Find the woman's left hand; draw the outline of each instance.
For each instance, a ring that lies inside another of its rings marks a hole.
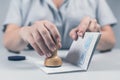
[[[69,35],[70,35],[70,36],[73,40],[77,40],[78,37],[83,37],[86,31],[91,32],[96,32],[100,31],[100,25],[98,24],[96,19],[93,19],[87,16],[88,17],[84,17],[81,21],[81,22],[76,28],[72,29]]]

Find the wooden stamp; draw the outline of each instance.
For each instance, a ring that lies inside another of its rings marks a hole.
[[[57,48],[53,53],[51,57],[45,59],[44,64],[46,67],[60,67],[62,64],[62,60],[61,59],[57,54]]]

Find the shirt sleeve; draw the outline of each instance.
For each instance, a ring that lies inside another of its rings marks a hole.
[[[22,24],[22,20],[21,7],[20,8],[21,4],[20,6],[21,1],[19,0],[11,0],[9,8],[4,22],[3,25],[3,31],[5,31],[8,24],[15,24],[19,26],[23,25]]]
[[[101,26],[110,25],[112,26],[117,23],[117,21],[113,13],[112,12],[112,11],[108,5],[106,1],[107,0],[96,0],[98,1],[97,3],[98,5],[97,6],[96,15],[97,13],[96,19],[97,17],[98,22]]]

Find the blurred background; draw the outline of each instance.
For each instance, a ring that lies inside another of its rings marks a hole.
[[[115,48],[119,48],[120,50],[120,0],[107,0],[108,3],[116,17],[118,21],[118,24],[114,27],[113,28],[117,41]],[[2,47],[2,26],[1,26],[5,18],[5,16],[7,12],[9,6],[9,2],[12,0],[0,0],[0,47]]]

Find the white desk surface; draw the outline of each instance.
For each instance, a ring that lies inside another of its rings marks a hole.
[[[93,57],[92,61],[87,72],[75,72],[69,73],[53,74],[48,74],[44,73],[41,69],[32,62],[24,61],[15,62],[11,61],[8,61],[7,58],[10,55],[16,55],[9,52],[3,48],[1,48],[0,51],[0,80],[120,80],[120,50],[118,49],[114,49],[110,52],[102,53],[95,52],[94,56]],[[40,57],[36,52],[32,51],[24,51],[19,55],[32,56],[33,58],[44,59],[44,57]],[[59,56],[60,56],[64,57],[67,53],[67,51],[63,50],[65,51],[59,51]]]

